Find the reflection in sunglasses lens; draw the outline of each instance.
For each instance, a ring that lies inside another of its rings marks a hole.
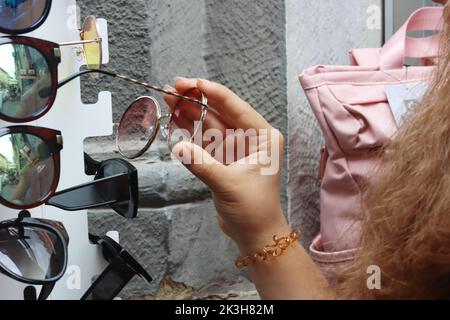
[[[59,238],[54,233],[41,228],[35,227],[21,226],[23,227],[12,227],[5,229],[0,229],[0,264],[5,268],[15,275],[28,280],[36,281],[40,281],[52,279],[60,275],[64,268],[64,245]]]
[[[50,70],[46,58],[37,50],[26,45],[9,43],[0,45],[0,112],[5,116],[19,120],[31,118],[40,114],[45,110],[49,102],[52,84]]]
[[[0,196],[8,202],[17,205],[28,206],[41,201],[50,193],[55,175],[55,167],[51,150],[44,140],[38,137],[30,134],[15,133],[0,137]]]
[[[156,135],[159,116],[159,112],[156,100],[149,97],[142,97],[133,102],[132,104],[123,115],[118,128],[117,137],[117,142],[120,153],[130,159],[135,158],[142,154],[150,143],[153,141]]]
[[[31,27],[35,25],[41,18],[45,12],[46,4],[47,0],[0,0],[0,27],[9,30],[14,31],[18,31],[26,29]]]

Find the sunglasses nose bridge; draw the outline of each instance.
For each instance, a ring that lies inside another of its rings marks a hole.
[[[172,117],[172,114],[168,113],[163,115],[162,115],[160,119],[160,121],[167,120],[168,123],[171,119]]]
[[[172,116],[170,113],[166,113],[168,114],[161,115],[158,120],[159,126],[161,128],[167,128],[171,120]]]
[[[169,124],[171,120],[172,116],[170,113],[169,113],[160,117],[159,122],[159,131],[162,139],[166,140],[167,138],[168,140],[169,135],[168,130],[169,132]]]

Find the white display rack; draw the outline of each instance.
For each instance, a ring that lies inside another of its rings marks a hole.
[[[97,104],[84,105],[81,99],[80,78],[61,88],[58,92],[56,101],[49,113],[39,120],[25,125],[40,126],[59,130],[63,133],[64,145],[61,154],[61,176],[58,191],[87,182],[92,178],[85,175],[84,170],[84,151],[83,142],[87,137],[107,136],[113,134],[112,115],[112,101],[110,92],[99,92]],[[79,300],[91,284],[93,278],[102,272],[106,265],[99,248],[89,243],[87,211],[67,212],[51,207],[43,206],[29,211],[33,217],[56,220],[63,223],[69,234],[69,261],[66,274],[57,284],[49,299],[56,300]],[[85,17],[77,17],[76,0],[58,0],[53,2],[49,17],[43,25],[33,32],[23,35],[57,42],[79,41],[80,37],[76,22]],[[84,63],[84,59],[80,59],[73,47],[62,47],[61,51],[62,61],[58,68],[59,80],[77,72]],[[23,289],[28,286],[0,274],[0,300],[23,300]],[[103,65],[109,62],[107,23],[105,19],[98,19],[103,41]],[[18,217],[19,211],[0,206],[1,212],[1,220]],[[0,121],[0,127],[6,127],[14,124]],[[42,287],[36,285],[38,295]]]

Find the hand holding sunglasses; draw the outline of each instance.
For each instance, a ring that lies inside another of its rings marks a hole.
[[[158,102],[155,98],[147,96],[141,97],[135,100],[127,109],[122,116],[119,123],[116,138],[117,148],[122,156],[131,159],[137,158],[144,154],[150,147],[160,132],[168,141],[169,149],[181,140],[188,141],[192,141],[202,128],[202,125],[207,113],[207,109],[202,105],[207,105],[207,98],[199,89],[193,88],[184,93],[184,96],[201,101],[201,106],[196,105],[181,99],[176,104],[172,114],[167,114],[163,116]]]

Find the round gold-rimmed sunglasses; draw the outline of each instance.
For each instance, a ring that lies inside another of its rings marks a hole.
[[[177,143],[181,141],[188,141],[192,142],[200,131],[208,110],[206,106],[208,102],[206,95],[196,88],[193,88],[184,93],[183,96],[201,102],[201,104],[193,103],[184,99],[180,99],[175,105],[171,114],[162,114],[160,105],[154,97],[146,96],[140,97],[131,103],[122,116],[117,126],[116,142],[117,148],[121,155],[129,159],[135,159],[143,155],[150,147],[155,140],[159,133],[168,140],[169,148],[171,148]]]

